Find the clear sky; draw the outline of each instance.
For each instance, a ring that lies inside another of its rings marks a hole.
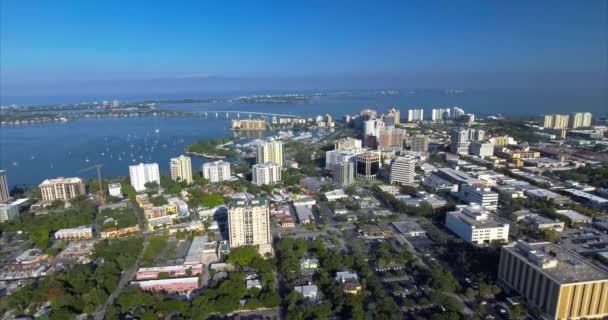
[[[340,88],[390,87],[395,88],[446,87],[605,87],[607,69],[608,9],[607,0],[559,1],[376,1],[278,1],[274,2],[252,1],[61,1],[0,0],[0,68],[1,92],[6,95],[49,94],[75,94],[95,92],[139,92],[149,90],[206,90]]]

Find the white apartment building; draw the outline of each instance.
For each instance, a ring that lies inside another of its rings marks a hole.
[[[458,206],[456,211],[446,213],[446,219],[445,223],[447,228],[453,232],[466,242],[482,245],[491,243],[493,241],[508,241],[509,227],[509,223],[500,219],[495,217],[478,204],[473,204],[466,206]]]
[[[476,141],[470,143],[470,154],[483,158],[493,156],[494,150],[494,145],[493,143]]]
[[[5,170],[0,170],[0,203],[8,201],[9,197],[9,191],[6,172]]]
[[[258,186],[265,185],[271,185],[277,182],[281,181],[281,167],[272,162],[266,162],[264,163],[260,163],[252,166],[252,182]]]
[[[231,172],[230,163],[220,160],[203,164],[202,167],[203,177],[213,183],[221,182],[230,180],[231,176]]]
[[[283,155],[283,144],[281,141],[277,141],[271,140],[273,141],[267,141],[260,144],[257,148],[257,152],[256,159],[258,164],[269,162],[272,162],[282,168],[284,160]]]
[[[233,248],[250,245],[256,246],[261,255],[272,252],[272,239],[270,230],[269,209],[266,200],[260,199],[255,199],[250,201],[240,200],[234,200],[230,203],[228,213],[228,220],[229,242],[231,248]]]
[[[408,110],[408,122],[410,122],[423,121],[424,117],[424,110],[422,109],[412,109]]]
[[[466,184],[460,185],[460,190],[457,195],[461,200],[469,204],[473,204],[473,203],[481,205],[484,209],[496,211],[498,205],[498,201],[499,195],[488,187],[478,186]]]
[[[4,222],[13,220],[19,216],[19,204],[17,203],[0,203],[0,222]]]
[[[192,171],[191,158],[183,155],[178,156],[180,157],[170,159],[170,170],[171,178],[176,181],[182,181],[188,183],[186,184],[190,184],[193,182]]]
[[[439,108],[437,109],[432,109],[431,120],[434,121],[441,121],[445,120],[450,119],[450,109],[448,108]]]
[[[465,115],[465,111],[461,108],[457,107],[453,107],[452,110],[452,118],[455,119],[459,119],[460,117]]]
[[[380,132],[380,128],[384,126],[384,123],[379,119],[370,119],[365,121],[364,122],[364,136],[375,136],[375,137],[379,136]]]
[[[396,157],[391,164],[390,169],[390,183],[410,185],[414,183],[415,173],[415,169],[416,161],[414,157],[408,156],[401,157]]]
[[[129,166],[130,180],[132,185],[136,192],[141,192],[146,190],[145,184],[151,182],[155,182],[160,184],[160,180],[159,167],[157,163],[148,163],[150,164],[139,163],[141,164]]]
[[[39,185],[43,201],[52,201],[57,200],[68,201],[81,195],[86,195],[85,186],[84,182],[81,178],[75,177],[67,178],[60,177],[53,179],[46,179]]]

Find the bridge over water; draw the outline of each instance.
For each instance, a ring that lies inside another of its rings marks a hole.
[[[244,111],[237,111],[231,110],[233,111],[223,110],[210,110],[202,112],[194,112],[194,114],[207,116],[215,114],[216,118],[225,113],[225,118],[230,118],[230,115],[236,115],[237,118],[240,118],[241,114],[246,115],[250,118],[255,115],[256,116],[260,116],[265,117],[272,116],[288,118],[298,118],[299,116],[289,114],[271,113],[264,112]]]

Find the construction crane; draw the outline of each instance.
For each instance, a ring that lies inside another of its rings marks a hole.
[[[89,167],[83,169],[78,172],[83,172],[88,171],[94,169],[96,169],[99,188],[99,197],[103,203],[104,199],[105,201],[105,192],[104,192],[102,180],[101,175],[101,167],[104,166],[100,164],[96,164]]]

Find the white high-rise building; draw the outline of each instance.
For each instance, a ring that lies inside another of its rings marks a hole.
[[[255,199],[250,201],[234,199],[229,205],[228,218],[229,244],[231,248],[235,248],[249,245],[257,247],[259,253],[263,255],[272,253],[272,239],[270,229],[269,209],[266,200],[260,199]]]
[[[256,159],[258,164],[269,162],[274,163],[280,167],[282,167],[284,162],[283,153],[283,143],[280,141],[268,141],[261,144],[257,147],[257,155]]]
[[[360,148],[352,148],[348,149],[336,150],[331,150],[326,152],[326,157],[325,168],[332,171],[334,164],[340,162],[348,161],[357,155],[361,154],[366,152],[366,149]]]
[[[355,181],[355,166],[354,159],[340,162],[333,164],[332,176],[334,184],[339,187],[345,187],[351,184]]]
[[[489,142],[473,141],[475,142],[471,142],[470,147],[470,152],[471,154],[479,157],[482,158],[493,156],[494,150],[494,144]]]
[[[202,166],[203,177],[213,183],[221,182],[230,180],[231,176],[230,163],[220,160],[218,161],[205,163]]]
[[[181,181],[185,182],[189,184],[193,182],[191,160],[191,158],[183,155],[178,156],[180,157],[170,159],[170,170],[171,178],[176,181]]]
[[[458,129],[454,128],[451,132],[450,152],[460,154],[468,154],[470,144],[469,133],[469,129],[465,129],[461,128]]]
[[[0,203],[8,201],[10,196],[9,195],[9,191],[7,179],[7,175],[5,170],[0,170]]]
[[[451,139],[450,148],[450,152],[465,155],[469,153],[469,148],[472,141],[480,141],[484,140],[485,136],[485,131],[480,129],[458,128],[453,128],[450,133]]]
[[[414,157],[408,156],[404,156],[395,158],[391,164],[390,169],[390,183],[403,184],[410,185],[414,183],[415,173],[415,169],[416,161]]]
[[[364,135],[367,136],[373,136],[377,137],[380,133],[380,129],[384,124],[381,120],[377,119],[372,119],[364,121]]]
[[[408,110],[408,122],[410,122],[423,121],[424,117],[424,110],[422,109],[412,109]]]
[[[271,185],[277,182],[281,181],[281,167],[271,162],[267,162],[263,163],[260,163],[252,166],[252,181],[254,184],[259,186],[264,185]]]
[[[442,121],[450,119],[450,109],[448,108],[439,108],[437,109],[432,109],[432,115],[431,120],[434,121]]]
[[[129,166],[129,170],[131,183],[136,192],[141,192],[146,190],[145,184],[151,182],[155,182],[160,184],[160,180],[159,167],[157,163],[148,163],[150,164],[139,163],[141,164]]]
[[[454,119],[458,119],[462,116],[465,115],[465,111],[461,108],[457,107],[453,107],[452,110],[452,118]]]

